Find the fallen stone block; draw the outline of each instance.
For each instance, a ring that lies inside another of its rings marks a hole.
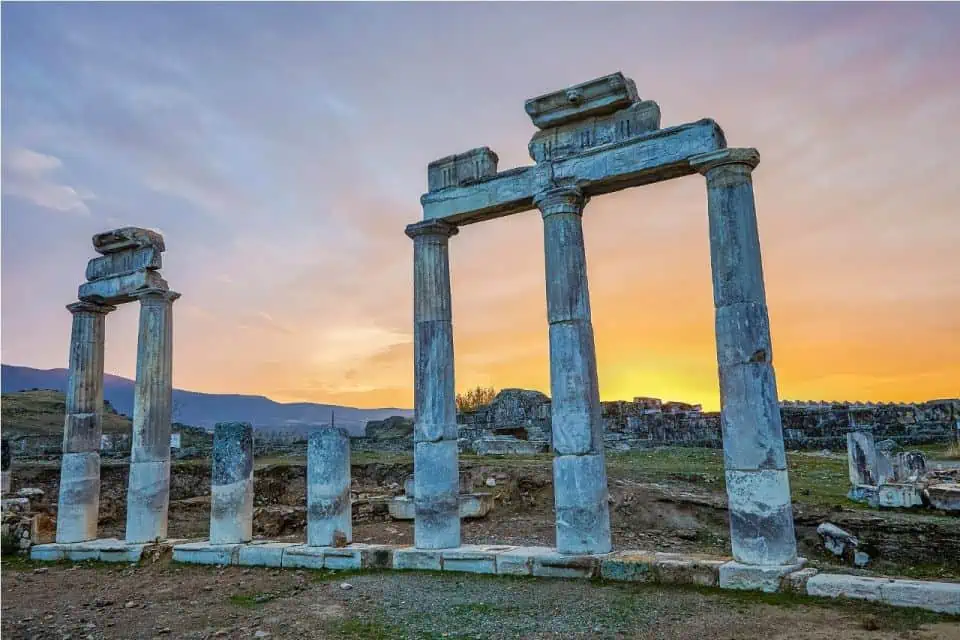
[[[635,582],[652,582],[656,580],[655,566],[656,558],[654,552],[634,551],[622,551],[610,554],[601,561],[601,577],[609,580]]]
[[[930,503],[934,508],[946,511],[960,511],[960,485],[954,484],[937,484],[928,486],[925,492]]]
[[[396,548],[393,553],[393,568],[397,569],[442,570],[442,558],[443,550],[427,550],[417,549],[413,547]]]
[[[879,486],[877,497],[879,507],[884,508],[909,508],[923,505],[922,495],[920,487],[915,484],[905,483],[890,483]]]
[[[284,550],[282,560],[282,568],[295,568],[320,569],[324,568],[324,555],[325,547],[316,547],[305,545],[295,545]]]
[[[881,585],[880,590],[882,601],[893,606],[916,607],[941,613],[960,614],[960,584],[939,582],[910,580],[894,580]]]
[[[93,235],[93,241],[94,249],[99,253],[104,255],[141,247],[153,247],[162,253],[165,249],[164,241],[162,235],[153,230],[135,227],[124,227]]]
[[[211,544],[207,541],[202,541],[175,545],[173,549],[173,561],[193,564],[216,565],[225,565],[236,564],[239,550],[243,545],[237,544],[225,544],[217,545]]]
[[[851,500],[855,502],[865,503],[874,508],[878,507],[878,487],[871,485],[855,485],[850,490],[847,497]]]
[[[680,554],[664,553],[656,552],[654,567],[658,582],[672,584],[688,584],[704,586],[719,586],[719,569],[721,565],[727,563],[730,559],[720,559]]]
[[[828,522],[823,522],[817,528],[817,533],[821,538],[825,548],[837,557],[852,556],[860,542],[856,537],[833,524]]]
[[[262,541],[253,541],[242,546],[239,550],[237,564],[245,566],[282,567],[283,565],[282,561],[285,550],[298,545],[295,543],[289,543]]]
[[[816,568],[808,567],[793,572],[786,575],[781,582],[782,591],[787,592],[807,595],[807,581],[820,572]]]
[[[842,597],[875,601],[881,600],[881,585],[891,581],[890,579],[878,578],[873,578],[836,574],[825,574],[821,573],[812,577],[806,582],[807,595],[833,598]]]
[[[728,562],[719,567],[719,587],[727,589],[758,591],[772,593],[780,590],[783,577],[794,572],[801,570],[806,560],[799,557],[797,563],[789,565],[759,566],[742,564],[734,561]]]

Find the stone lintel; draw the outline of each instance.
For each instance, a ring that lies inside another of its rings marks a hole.
[[[92,302],[98,304],[113,304],[130,302],[135,299],[137,295],[145,290],[157,290],[168,291],[168,285],[156,270],[140,270],[128,274],[95,280],[80,285],[78,292],[78,298],[84,302]]]
[[[691,167],[700,173],[705,174],[716,167],[733,164],[746,165],[752,170],[759,164],[760,159],[759,152],[754,148],[726,148],[692,157],[689,161]]]
[[[81,313],[90,313],[107,314],[117,309],[117,307],[109,304],[100,304],[89,301],[78,301],[65,306],[72,314]]]
[[[165,250],[164,240],[161,234],[150,229],[135,227],[124,227],[96,234],[92,239],[95,250],[104,255],[118,252],[129,249],[143,247],[155,247],[160,253]]]
[[[464,186],[495,176],[497,172],[498,156],[489,147],[479,147],[460,154],[451,155],[434,161],[428,164],[428,191],[432,192],[455,186]]]
[[[437,236],[449,238],[457,234],[459,230],[456,225],[448,223],[442,220],[425,220],[420,222],[407,225],[405,229],[406,235],[413,239],[423,236]]]
[[[451,224],[462,225],[527,211],[535,207],[533,199],[537,193],[558,185],[576,186],[588,197],[693,174],[697,171],[689,163],[691,157],[726,148],[724,133],[714,120],[705,119],[697,122],[661,129],[622,141],[589,148],[579,154],[531,166],[512,169],[472,185],[445,189],[438,192],[424,194],[421,198],[424,220],[441,220]]]
[[[615,73],[530,99],[525,102],[525,110],[537,127],[543,129],[615,111],[640,100],[633,80],[626,78],[620,71]]]
[[[529,156],[537,163],[560,159],[578,154],[593,147],[629,140],[660,128],[660,107],[655,101],[641,101],[609,114],[570,122],[560,126],[542,130],[535,133],[528,145]]]

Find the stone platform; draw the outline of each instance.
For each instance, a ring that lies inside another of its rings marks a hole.
[[[359,570],[417,570],[576,579],[602,579],[610,581],[689,585],[769,592],[788,592],[820,597],[843,597],[873,601],[900,607],[915,607],[943,613],[960,614],[960,583],[950,583],[822,573],[805,566],[802,558],[794,565],[761,567],[740,564],[727,557],[631,550],[595,555],[562,555],[553,548],[504,545],[468,545],[442,550],[422,550],[407,546],[356,543],[340,547],[313,547],[299,543],[257,540],[244,544],[211,544],[207,541],[169,541],[142,545],[107,539],[83,543],[38,545],[31,550],[31,559],[49,561],[70,560],[74,561],[137,562],[150,553],[172,549],[173,561],[194,564],[256,566],[298,569]]]

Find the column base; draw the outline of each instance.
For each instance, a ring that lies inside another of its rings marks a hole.
[[[420,442],[415,444],[415,514],[414,535],[416,548],[434,550],[460,547],[460,537],[458,443],[452,440],[433,442]]]
[[[167,522],[169,498],[170,464],[169,460],[131,463],[129,473],[126,529],[125,538],[127,543],[148,543],[165,539],[167,535]]]
[[[555,456],[554,461],[554,486],[556,517],[556,537],[557,551],[562,554],[574,555],[581,554],[607,554],[612,548],[609,513],[607,481],[603,454]]]
[[[781,591],[781,583],[784,577],[803,568],[806,562],[805,558],[797,558],[797,562],[789,565],[748,565],[733,561],[725,563],[719,567],[719,587],[727,589],[759,591],[770,593]]]
[[[797,562],[796,542],[789,486],[788,473],[785,469],[764,470],[727,470],[725,474],[728,499],[731,533],[731,543],[734,560],[745,565],[756,566],[790,566]]]

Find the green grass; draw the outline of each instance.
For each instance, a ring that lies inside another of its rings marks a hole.
[[[960,460],[960,443],[954,442],[950,443],[942,443],[911,446],[906,449],[920,451],[929,459],[940,460]]]
[[[65,413],[65,393],[48,390],[3,393],[0,397],[0,409],[4,431],[12,436],[21,435],[58,435],[63,433]],[[102,433],[129,433],[131,429],[131,419],[116,414],[106,403],[102,418]]]

